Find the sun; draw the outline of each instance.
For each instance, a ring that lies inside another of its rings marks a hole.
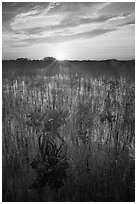
[[[61,61],[65,60],[65,55],[63,53],[59,53],[56,55],[56,59],[59,61]]]

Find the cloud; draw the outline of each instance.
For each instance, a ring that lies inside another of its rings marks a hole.
[[[85,17],[84,18],[82,17],[77,17],[73,18],[72,16],[68,16],[64,17],[62,21],[58,24],[56,25],[40,27],[40,26],[37,27],[20,30],[21,31],[25,32],[28,35],[32,35],[39,34],[39,36],[42,32],[47,31],[51,31],[49,32],[55,31],[62,30],[62,31],[67,28],[68,29],[83,25],[85,25],[95,23],[95,24],[98,23],[102,23],[115,17],[114,15],[108,15],[110,16],[104,15],[96,17],[92,18],[94,17],[87,17],[89,18]],[[19,30],[18,31],[19,33]]]
[[[13,2],[15,3],[7,2],[3,2],[2,5],[2,18],[3,26],[7,28],[8,29],[10,28],[12,31],[12,27],[9,25],[17,19],[15,18],[26,18],[33,17],[44,14],[46,16],[51,15],[60,14],[64,17],[64,22],[61,22],[67,25],[66,21],[70,18],[72,19],[73,16],[73,20],[74,22],[77,17],[78,19],[81,18],[83,14],[85,18],[87,13],[89,13],[93,15],[95,11],[105,6],[107,4],[105,3],[85,2],[62,2],[58,3],[40,2],[41,3],[35,2]]]
[[[132,20],[128,22],[125,22],[117,26],[121,27],[129,25],[135,25],[135,19]]]
[[[117,29],[107,29],[103,28],[105,29],[97,29],[86,32],[76,34],[68,35],[61,35],[49,37],[45,37],[31,38],[24,39],[23,42],[27,44],[28,46],[27,42],[28,43],[31,45],[42,43],[52,44],[57,43],[55,44],[60,43],[67,42],[69,41],[81,39],[85,39],[94,38],[101,35],[115,31]]]
[[[106,14],[111,14],[113,13],[114,15],[118,15],[125,14],[126,15],[130,13],[134,13],[135,11],[135,2],[110,2],[112,3],[108,4],[103,8],[102,8],[100,12],[102,13],[100,14],[104,14],[108,13]]]
[[[65,28],[69,28],[81,25],[89,24],[94,23],[101,23],[106,21],[114,17],[114,15],[108,15],[110,16],[104,15],[96,17],[83,17],[75,16],[75,19],[74,16],[71,15],[70,17],[70,15],[66,17],[59,23],[61,24],[53,26],[48,26],[47,29],[54,30]]]
[[[74,17],[79,15],[81,15],[79,16],[84,15],[84,16],[88,14],[92,15],[96,13],[97,11],[101,11],[99,10],[105,7],[105,6],[109,4],[110,3],[98,2],[59,2],[61,3],[57,3],[57,6],[53,8],[51,12],[50,13],[51,15],[57,13],[69,14],[73,14]]]
[[[46,14],[47,13],[52,9],[53,9],[56,4],[56,3],[43,2],[39,3],[31,2],[13,2],[15,3],[7,2],[3,2],[2,5],[2,19],[3,27],[6,27],[8,30],[10,27],[11,31],[12,29],[10,25],[15,19],[17,17],[23,18],[28,17],[39,15],[42,13]]]
[[[34,27],[36,28],[32,28],[30,29],[24,30],[27,35],[32,35],[39,34],[43,32],[43,27]],[[22,30],[21,29],[21,31],[22,31]]]
[[[4,2],[2,5],[3,9],[2,13],[3,17],[3,28],[16,34],[24,33],[29,36],[30,35],[42,35],[42,33],[47,31],[51,32],[61,30],[68,28],[72,28],[84,25],[96,24],[103,23],[107,21],[113,19],[120,17],[114,12],[109,13],[108,8],[113,11],[120,5],[120,12],[123,4],[124,11],[128,9],[129,4],[107,3],[101,2],[103,3],[95,2],[61,2],[57,3],[39,2],[41,3],[35,2],[20,2],[10,3]],[[123,18],[128,14],[123,13],[119,15]],[[58,14],[62,16],[62,19],[57,19]],[[101,12],[106,9],[106,14]],[[48,21],[50,16],[52,23]],[[40,20],[36,19],[36,16],[38,16]],[[49,23],[49,25],[44,25],[49,22]],[[112,4],[113,6],[115,8],[112,8]]]

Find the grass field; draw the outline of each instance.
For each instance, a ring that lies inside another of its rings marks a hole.
[[[16,75],[11,78],[9,73],[3,80],[3,122],[2,127],[3,131],[2,140],[3,144],[2,149],[3,175],[2,185],[3,197],[3,201],[79,201],[114,201],[135,201],[135,149],[134,145],[135,141],[135,87],[134,80],[127,76],[121,75],[117,78],[103,74],[97,77],[90,75],[85,77],[74,75],[70,77],[68,70],[60,66],[59,73],[53,76],[48,76],[42,71],[33,76],[29,75]]]

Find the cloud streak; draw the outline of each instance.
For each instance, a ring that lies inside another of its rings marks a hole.
[[[102,23],[115,17],[115,15],[111,15],[107,16],[108,15],[103,15],[101,16],[96,17],[92,18],[94,17],[89,17],[81,18],[81,17],[73,19],[73,17],[72,16],[68,16],[63,19],[59,24],[50,26],[40,27],[40,26],[28,29],[21,29],[15,32],[19,32],[26,31],[24,32],[28,35],[39,34],[45,31],[54,31],[61,30],[67,28],[67,29],[76,27],[78,26],[91,24]]]
[[[56,3],[50,3],[46,2],[42,3],[27,2],[29,3],[22,2],[18,3],[20,2],[15,3],[3,2],[2,5],[2,21],[3,27],[7,28],[7,30],[13,30],[11,26],[11,23],[15,21],[17,17],[18,18],[25,18],[34,17],[42,14],[43,12],[46,15],[50,10],[54,8],[55,5],[56,7]]]
[[[135,20],[134,19],[128,22],[125,22],[117,26],[121,27],[129,25],[135,25]]]
[[[94,38],[101,35],[115,31],[117,30],[115,29],[95,29],[97,30],[92,30],[87,32],[81,33],[70,35],[61,35],[50,37],[46,37],[32,38],[28,38],[22,41],[24,43],[25,43],[23,46],[33,45],[39,43],[37,44],[41,43],[45,43],[50,44],[67,42],[69,41],[81,39],[87,39]]]
[[[104,15],[96,17],[76,17],[74,20],[73,16],[68,16],[62,20],[60,24],[55,26],[50,26],[46,28],[53,30],[65,28],[70,28],[81,25],[96,23],[101,23],[106,21],[116,16],[112,15],[108,15],[110,16]]]

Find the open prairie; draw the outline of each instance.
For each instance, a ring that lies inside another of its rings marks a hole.
[[[119,61],[115,60],[99,61],[61,61],[53,59],[35,60],[20,59],[18,60],[3,61],[3,85],[2,90],[3,94],[2,119],[2,161],[3,177],[2,181],[3,193],[3,201],[72,201],[76,202],[85,201],[135,201],[135,81],[134,77],[135,61]]]

